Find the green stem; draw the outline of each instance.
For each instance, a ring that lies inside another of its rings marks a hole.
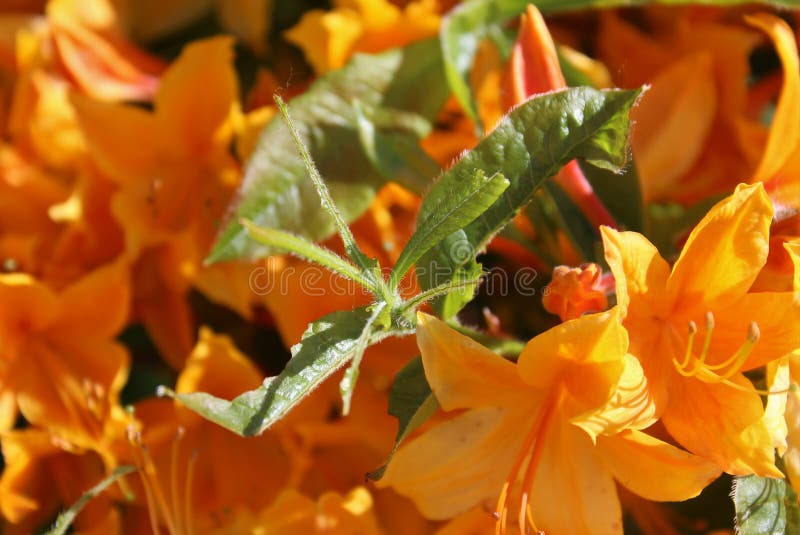
[[[374,265],[359,248],[349,227],[334,202],[327,187],[311,157],[309,152],[289,114],[288,108],[280,96],[276,94],[274,100],[281,113],[290,132],[308,173],[321,200],[322,207],[333,219],[339,235],[343,242],[345,250],[349,258],[366,272],[371,274]]]

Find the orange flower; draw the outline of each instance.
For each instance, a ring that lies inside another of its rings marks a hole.
[[[282,448],[278,435],[272,431],[250,439],[239,437],[183,408],[176,402],[164,399],[151,399],[138,403],[135,408],[138,430],[131,429],[133,463],[139,467],[142,490],[139,501],[147,502],[154,534],[162,526],[172,535],[196,532],[206,533],[222,521],[227,525],[236,519],[225,511],[239,508],[255,513],[277,496],[287,483],[293,468]],[[215,395],[230,398],[258,386],[263,375],[247,358],[238,351],[227,336],[217,335],[205,328],[200,331],[199,340],[177,380],[176,392],[206,391]]]
[[[505,532],[511,500],[520,503],[518,523],[524,533],[528,523],[554,535],[584,533],[622,533],[621,513],[613,478],[636,493],[653,500],[682,500],[697,494],[720,473],[714,465],[637,431],[653,422],[652,412],[641,393],[647,387],[636,359],[626,354],[627,336],[619,321],[619,309],[569,321],[530,340],[514,365],[434,318],[419,314],[418,341],[428,381],[444,411],[467,410],[423,433],[396,454],[379,486],[391,486],[414,501],[427,518],[447,519],[496,498],[498,530]],[[562,507],[566,499],[572,506]]]
[[[724,22],[726,10],[698,10],[677,8],[669,11],[643,10],[643,17],[652,17],[652,32],[648,33],[627,22],[616,11],[601,12],[597,44],[599,57],[614,75],[616,83],[622,87],[635,87],[647,83],[653,85],[630,115],[637,125],[633,130],[631,142],[645,200],[677,200],[681,202],[694,202],[715,193],[729,191],[736,183],[744,181],[755,163],[751,160],[752,150],[747,146],[754,140],[741,138],[742,131],[757,129],[758,125],[749,118],[746,99],[750,52],[758,43],[758,36],[752,31]]]
[[[96,450],[108,467],[116,465],[116,458],[109,444],[121,433],[127,421],[127,416],[118,404],[119,394],[126,380],[129,365],[127,351],[113,339],[127,320],[130,293],[127,266],[121,260],[89,274],[57,293],[29,275],[19,273],[0,275],[0,392],[13,392],[20,411],[28,421],[47,430],[67,448]],[[15,413],[2,414],[3,429],[8,429],[13,424]]]
[[[298,24],[285,33],[286,39],[302,48],[308,61],[320,75],[343,66],[354,52],[378,52],[403,45],[435,35],[439,28],[441,8],[437,0],[413,0],[401,9],[388,0],[335,0],[333,11],[312,10],[305,13]]]
[[[74,454],[60,449],[48,432],[33,428],[3,433],[0,442],[6,466],[0,478],[0,513],[7,522],[0,525],[4,534],[19,535],[38,532],[50,522],[55,514],[76,502],[86,490],[101,480],[105,475],[106,468],[95,453]],[[77,532],[84,534],[111,534],[122,533],[121,516],[110,495],[104,493],[89,502],[76,519],[74,526]]]
[[[627,310],[625,324],[631,336],[631,352],[640,359],[664,425],[673,437],[688,450],[713,460],[728,473],[782,477],[775,466],[772,439],[764,421],[764,409],[759,394],[742,373],[779,358],[800,347],[800,324],[784,320],[800,313],[800,301],[792,291],[749,293],[749,289],[766,261],[772,206],[761,185],[750,186],[741,185],[733,195],[717,204],[693,230],[672,270],[652,245],[640,234],[602,228],[607,261],[616,280],[618,303]]]
[[[137,283],[143,283],[142,291],[135,296],[136,308],[166,359],[177,368],[184,361],[192,343],[190,315],[184,296],[194,281],[204,276],[200,266],[218,229],[219,222],[240,179],[239,167],[229,149],[239,117],[238,86],[232,66],[232,40],[226,36],[191,43],[164,75],[155,98],[153,112],[122,104],[100,102],[76,96],[74,102],[81,128],[94,161],[119,188],[112,198],[112,212],[124,229],[127,255],[139,259],[135,269]],[[247,272],[232,279],[247,285]],[[236,310],[247,310],[247,303],[237,304]],[[209,88],[207,92],[197,92],[197,87]]]

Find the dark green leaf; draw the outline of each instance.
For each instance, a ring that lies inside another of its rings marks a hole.
[[[607,170],[587,165],[581,166],[585,176],[590,183],[595,193],[617,222],[627,230],[642,232],[644,225],[644,207],[639,179],[634,162],[632,162],[624,168],[623,173],[614,173]]]
[[[89,501],[101,493],[120,478],[135,471],[136,467],[123,465],[118,467],[109,475],[83,494],[70,508],[60,514],[57,518],[52,528],[48,531],[46,535],[65,535],[77,516]]]
[[[357,102],[381,123],[374,127],[391,142],[403,146],[415,143],[421,134],[420,123],[431,123],[449,93],[444,78],[437,40],[429,40],[376,55],[358,54],[344,67],[318,80],[304,93],[289,102],[289,110],[298,130],[321,174],[325,178],[336,205],[348,221],[355,219],[368,207],[376,191],[385,181],[364,149],[359,134]],[[236,206],[209,257],[209,261],[262,257],[271,253],[270,247],[252,242],[238,221],[243,217],[260,226],[285,230],[315,240],[329,237],[335,230],[331,217],[320,208],[320,202],[285,124],[276,116],[263,131],[255,152],[248,163]]]
[[[425,376],[421,358],[416,357],[397,373],[390,393],[388,413],[398,419],[399,426],[395,444],[386,461],[381,467],[367,474],[368,478],[375,481],[381,479],[392,457],[404,439],[431,417],[439,407],[438,403],[429,386]]]
[[[177,398],[187,407],[221,426],[243,436],[257,435],[284,416],[299,402],[329,376],[366,347],[363,338],[370,336],[369,329],[365,329],[372,315],[366,306],[350,311],[333,312],[310,324],[300,343],[292,347],[292,357],[284,370],[276,377],[267,378],[257,389],[243,393],[230,402],[202,392],[178,394]]]
[[[479,169],[488,174],[501,173],[510,181],[510,185],[490,208],[469,225],[449,236],[417,262],[417,275],[424,290],[454,280],[468,280],[476,277],[481,271],[474,259],[492,237],[510,221],[522,207],[530,201],[539,186],[572,159],[581,158],[609,169],[620,169],[627,160],[628,113],[641,91],[599,90],[588,88],[575,88],[546,94],[527,101],[501,120],[494,131],[458,162],[434,185],[430,195],[437,195],[437,190],[453,191],[454,185],[468,179]],[[465,291],[452,293],[435,303],[444,318],[454,315],[473,295]],[[429,215],[422,207],[417,221],[424,221]]]
[[[493,34],[498,26],[520,15],[529,4],[535,4],[543,13],[551,13],[597,7],[603,8],[655,4],[674,5],[696,3],[720,5],[730,5],[750,3],[759,3],[777,6],[798,6],[798,0],[764,0],[753,2],[749,0],[664,0],[657,1],[648,0],[469,0],[452,9],[444,18],[440,30],[440,37],[446,77],[454,94],[467,113],[473,120],[478,121],[475,100],[469,85],[469,74],[480,42]]]
[[[451,181],[445,182],[442,187],[435,187],[425,198],[419,210],[427,216],[418,220],[417,228],[395,264],[390,280],[390,287],[396,285],[411,266],[425,253],[447,236],[471,223],[496,201],[509,186],[509,182],[501,173],[496,173],[489,177],[479,168],[470,176],[459,182]]]
[[[772,478],[760,478],[756,476],[736,477],[734,482],[733,493],[733,499],[736,511],[735,521],[737,532],[741,535],[775,535],[800,533],[800,509],[797,495],[791,487],[785,480]]]
[[[597,232],[578,207],[570,198],[562,188],[552,182],[546,182],[544,186],[555,207],[560,227],[582,258],[587,261],[595,261],[596,246],[600,238]]]

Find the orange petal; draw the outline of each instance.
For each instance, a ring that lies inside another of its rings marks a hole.
[[[155,100],[156,115],[167,139],[173,144],[178,142],[185,158],[212,158],[221,151],[227,151],[232,131],[230,120],[238,105],[238,85],[233,66],[233,38],[226,36],[195,41],[186,46],[180,55],[165,73]],[[206,91],[197,91],[197,87],[204,87]]]
[[[554,43],[539,10],[532,4],[527,7],[526,13],[521,17],[519,33],[509,59],[509,70],[507,74],[507,98],[506,109],[523,102],[533,95],[566,87],[566,82],[563,75]]]
[[[754,474],[764,477],[784,477],[774,464],[774,450],[772,437],[764,421],[764,408],[760,397],[749,381],[740,374],[731,379],[734,383],[751,390],[746,392],[723,384],[708,384],[693,378],[680,378],[670,382],[670,402],[662,417],[662,421],[671,435],[685,448],[714,462],[724,471],[733,475],[745,475]]]
[[[652,81],[652,87],[644,94],[640,104],[631,111],[631,118],[635,124],[632,134],[631,143],[642,183],[645,200],[662,198],[674,193],[676,180],[688,171],[700,155],[714,119],[717,103],[717,92],[714,79],[712,59],[709,53],[698,53],[672,63]]]
[[[784,76],[782,89],[771,127],[766,149],[759,165],[750,182],[768,180],[778,173],[790,157],[800,149],[800,77],[800,63],[795,36],[787,23],[778,17],[767,13],[760,13],[745,17],[748,23],[766,32],[772,40],[782,63]]]
[[[656,501],[682,501],[696,496],[710,483],[720,475],[721,471],[715,464],[703,458],[684,451],[639,431],[625,431],[616,435],[599,437],[597,444],[598,451],[605,464],[618,482],[639,496]]]
[[[468,337],[459,333],[435,317],[420,313],[418,317],[417,342],[420,350],[427,379],[440,404],[445,410],[486,406],[490,407],[513,406],[519,404],[521,399],[526,399],[536,395],[519,377],[516,365],[494,353]]]
[[[750,287],[767,259],[768,251],[769,228],[773,213],[772,204],[760,183],[752,186],[740,185],[732,195],[715,205],[692,231],[675,265],[667,285],[668,292],[677,298],[676,306],[692,311],[699,307],[703,313],[713,307],[723,308],[742,296]]]
[[[186,364],[177,381],[175,390],[180,393],[202,391],[221,397],[231,399],[244,391],[254,389],[261,383],[262,374],[254,364],[236,348],[233,342],[228,336],[215,334],[211,329],[204,327],[200,329],[198,342],[188,358]]]
[[[800,322],[785,319],[800,317],[800,301],[793,292],[771,292],[749,293],[728,307],[714,310],[715,324],[709,355],[718,356],[719,361],[726,359],[744,344],[751,322],[756,322],[760,334],[745,363],[743,370],[752,370],[784,356],[800,347]]]
[[[129,317],[131,294],[130,271],[125,259],[120,259],[87,274],[62,292],[60,296],[61,313],[49,328],[51,333],[63,333],[65,340],[71,337],[90,338],[113,337],[121,331]]]
[[[624,368],[623,359],[628,347],[628,336],[620,321],[621,308],[616,307],[608,312],[583,316],[552,328],[529,341],[519,356],[517,365],[521,379],[536,389],[546,391],[561,383],[579,404],[575,409],[581,412],[604,405],[610,397]]]
[[[87,140],[87,145],[92,156],[113,181],[134,181],[152,178],[159,168],[158,153],[164,145],[162,134],[151,114],[139,108],[119,104],[102,102],[75,94],[72,100],[80,127]]]
[[[377,483],[378,487],[392,486],[398,493],[411,498],[427,518],[439,520],[453,517],[484,501],[496,499],[500,493],[503,482],[522,445],[526,433],[519,431],[529,428],[532,410],[482,408],[468,411],[431,429],[399,450],[392,459],[383,478]]]
[[[303,51],[307,60],[312,66],[317,74],[321,75],[343,66],[349,58],[353,48],[356,42],[363,32],[363,26],[357,14],[350,10],[338,10],[330,12],[319,10],[312,10],[305,13],[296,25],[284,33],[286,40],[300,47]]]

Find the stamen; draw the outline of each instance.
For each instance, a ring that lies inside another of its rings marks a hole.
[[[178,471],[178,462],[180,450],[180,444],[185,432],[183,428],[179,426],[176,431],[176,434],[171,446],[170,477],[170,487],[172,510],[175,516],[176,532],[178,534],[184,533],[182,526],[182,515],[179,514]]]
[[[710,348],[712,332],[715,326],[715,319],[712,313],[708,311],[705,316],[705,323],[706,331],[703,346],[700,357],[698,359],[701,364],[704,364]]]
[[[672,359],[674,367],[679,374],[688,378],[695,378],[707,384],[722,384],[744,392],[754,392],[752,386],[743,386],[729,380],[739,373],[760,337],[760,331],[757,323],[751,321],[745,342],[725,361],[715,364],[706,363],[711,342],[711,333],[715,325],[713,314],[709,312],[706,315],[706,332],[702,352],[698,358],[693,355],[694,338],[697,331],[696,325],[690,321],[686,352],[681,363],[676,358]],[[797,386],[792,384],[788,389],[777,391],[754,390],[761,395],[780,395],[795,391]]]
[[[135,465],[137,466],[139,475],[143,486],[150,521],[151,529],[154,535],[160,535],[160,530],[156,515],[157,512],[152,490],[144,467],[145,463],[140,454],[141,440],[141,434],[130,425],[126,431],[129,444]]]
[[[186,485],[184,493],[184,524],[187,535],[194,535],[193,524],[192,492],[195,469],[198,456],[198,452],[196,449],[191,452],[187,466],[186,481]]]
[[[542,407],[537,418],[524,442],[519,454],[512,467],[501,491],[494,516],[497,521],[496,528],[496,535],[505,535],[507,525],[508,505],[511,490],[515,484],[521,468],[527,457],[529,459],[523,478],[520,506],[518,518],[521,533],[527,534],[527,521],[538,532],[528,503],[529,493],[533,483],[537,467],[544,448],[544,438],[549,428],[553,414],[563,398],[563,391],[559,388],[557,392],[551,394]]]

